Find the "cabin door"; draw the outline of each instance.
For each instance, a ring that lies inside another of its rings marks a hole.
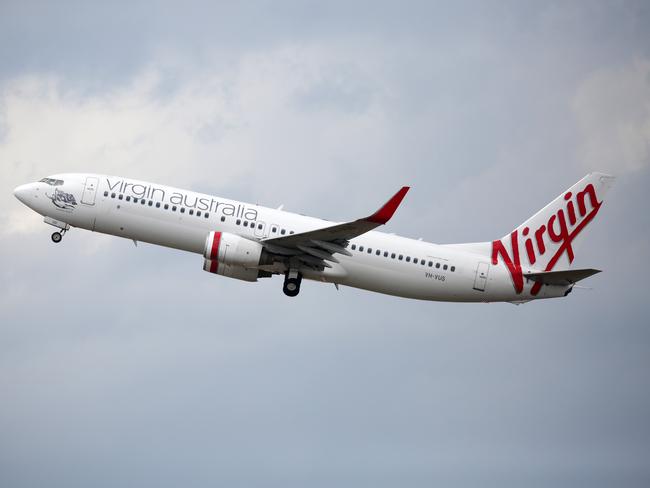
[[[488,276],[489,268],[489,263],[483,262],[479,262],[476,271],[475,280],[474,284],[473,289],[479,291],[485,291]]]
[[[87,177],[86,180],[81,200],[81,203],[88,205],[94,205],[95,201],[96,193],[98,185],[98,178],[94,177]]]

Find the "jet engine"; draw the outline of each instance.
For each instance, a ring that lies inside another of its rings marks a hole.
[[[251,282],[257,281],[258,277],[267,277],[271,274],[258,269],[259,264],[271,264],[270,257],[261,244],[234,234],[223,232],[210,232],[206,239],[204,250],[204,270],[213,273],[228,277]]]

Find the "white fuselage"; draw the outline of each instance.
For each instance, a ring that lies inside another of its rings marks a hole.
[[[208,233],[212,231],[228,232],[255,241],[303,232],[330,226],[332,222],[284,211],[156,184],[118,177],[89,174],[66,174],[57,176],[65,183],[59,188],[42,183],[24,184],[21,201],[42,215],[76,227],[130,239],[202,254]],[[375,231],[371,231],[351,240],[347,249],[351,256],[337,254],[338,262],[322,271],[305,270],[304,278],[354,287],[395,296],[427,300],[466,302],[519,301],[564,296],[571,286],[545,286],[535,297],[527,293],[515,293],[509,272],[503,264],[492,265],[490,259],[490,242],[468,245],[439,245]],[[76,195],[77,203],[73,212],[66,207],[64,198],[57,200],[56,191]]]

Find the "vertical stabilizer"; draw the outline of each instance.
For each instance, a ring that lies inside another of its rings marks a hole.
[[[531,270],[546,271],[568,268],[574,261],[576,251],[585,233],[585,229],[596,217],[603,203],[605,195],[614,182],[615,177],[600,173],[591,173],[583,178],[506,236],[492,242],[492,264],[504,263],[509,269],[515,289],[519,294],[523,289],[523,270],[527,272]],[[536,283],[531,290],[531,294],[536,295],[542,285]]]

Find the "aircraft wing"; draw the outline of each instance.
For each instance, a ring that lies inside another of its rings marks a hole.
[[[368,217],[305,232],[267,239],[260,241],[270,253],[288,256],[294,256],[304,264],[316,268],[331,267],[325,261],[339,262],[331,255],[337,253],[348,255],[352,255],[346,248],[350,240],[388,222],[391,218],[407,193],[410,187],[403,187],[377,211]]]

